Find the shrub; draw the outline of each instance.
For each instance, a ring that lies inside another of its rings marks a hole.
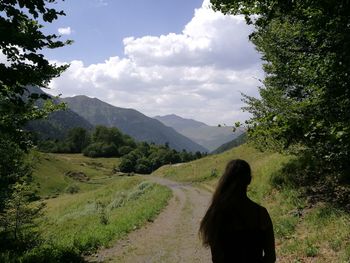
[[[131,152],[132,150],[133,152],[133,148],[129,146],[123,146],[119,148],[118,153],[119,151],[119,156],[123,156]]]
[[[134,163],[133,161],[129,159],[124,157],[125,158],[121,158],[121,161],[119,165],[119,169],[121,172],[128,173],[132,172],[134,169]]]

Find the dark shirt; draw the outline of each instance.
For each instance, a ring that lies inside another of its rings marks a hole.
[[[214,263],[250,263],[271,262],[275,262],[274,241],[273,232],[271,220],[266,209],[253,202],[248,199],[249,201],[242,207],[236,206],[225,213],[224,220],[218,228],[217,242],[211,245],[212,259]]]

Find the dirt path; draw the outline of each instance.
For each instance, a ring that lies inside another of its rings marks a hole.
[[[101,250],[94,256],[89,258],[89,262],[123,262],[142,263],[165,262],[173,263],[177,262],[188,263],[198,262],[202,263],[211,262],[211,255],[208,249],[203,248],[198,237],[198,229],[200,221],[204,214],[209,204],[211,194],[188,184],[184,184],[157,177],[149,176],[149,179],[157,183],[168,186],[173,192],[173,196],[168,205],[153,223],[148,224],[142,228],[134,231],[128,235],[125,239],[119,241],[111,248]]]

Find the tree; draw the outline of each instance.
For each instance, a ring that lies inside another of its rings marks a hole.
[[[68,66],[58,66],[50,63],[41,52],[45,48],[54,49],[70,43],[70,41],[63,42],[58,40],[59,36],[45,34],[42,30],[42,26],[38,21],[49,24],[65,13],[48,7],[55,0],[1,0],[0,5],[0,50],[6,61],[0,61],[0,193],[0,209],[1,219],[0,236],[8,238],[6,245],[9,250],[18,250],[18,247],[11,247],[12,241],[15,246],[24,234],[34,239],[34,231],[33,227],[34,219],[39,215],[40,207],[35,208],[28,196],[26,188],[31,176],[31,167],[25,162],[25,153],[33,146],[30,137],[23,130],[24,124],[30,120],[40,118],[57,108],[49,99],[48,95],[31,93],[27,90],[31,86],[46,88],[52,78],[58,77]],[[39,99],[47,100],[43,108],[37,107],[34,102]],[[23,242],[28,246],[35,244],[32,242]],[[6,235],[10,232],[14,235]]]
[[[0,215],[0,222],[3,229],[0,233],[0,242],[3,243],[2,246],[13,248],[13,247],[19,250],[27,249],[33,247],[39,240],[38,233],[32,229],[37,226],[36,225],[35,219],[40,216],[44,207],[44,203],[31,203],[30,200],[32,196],[32,192],[30,188],[27,184],[16,183],[13,187],[11,198],[7,199],[4,210]]]
[[[96,127],[92,135],[92,138],[94,142],[99,142],[109,144],[114,144],[118,147],[122,145],[123,143],[123,135],[118,129],[114,127],[110,128],[103,126],[96,126]]]
[[[56,11],[55,9],[47,7],[47,4],[55,2],[54,0],[31,0],[25,1],[21,0],[13,1],[0,1],[0,8],[1,13],[0,22],[0,50],[8,61],[0,63],[0,127],[1,133],[5,133],[12,139],[19,142],[22,147],[26,147],[24,139],[18,140],[19,136],[23,136],[21,129],[24,123],[29,120],[41,117],[44,113],[34,106],[34,101],[39,98],[48,99],[47,95],[43,94],[26,94],[26,86],[31,85],[41,87],[46,87],[51,79],[59,76],[61,72],[67,68],[67,66],[58,66],[49,63],[41,53],[42,49],[47,48],[51,49],[61,47],[71,42],[69,41],[63,42],[58,40],[59,36],[55,35],[46,35],[41,31],[42,27],[37,20],[41,19],[44,22],[51,23],[61,15],[65,15],[63,11]]]
[[[70,150],[70,152],[77,153],[81,153],[84,148],[90,143],[90,135],[86,129],[79,127],[77,127],[70,130],[69,130],[66,141],[69,146]]]
[[[96,142],[89,145],[83,150],[83,154],[86,156],[93,157],[113,157],[118,156],[119,152],[118,153],[118,149],[114,143],[109,144],[102,142]]]
[[[49,63],[45,57],[41,54],[41,50],[45,48],[51,49],[61,47],[71,42],[69,41],[63,42],[58,40],[59,36],[53,35],[47,35],[42,32],[42,25],[39,24],[39,19],[45,23],[51,23],[61,15],[65,15],[63,11],[57,11],[47,6],[54,0],[12,0],[0,1],[0,49],[6,60],[5,62],[0,62],[0,131],[1,144],[8,144],[26,151],[31,147],[31,142],[27,135],[22,128],[25,123],[30,120],[42,117],[56,107],[49,103],[46,107],[41,109],[35,106],[34,102],[39,98],[47,100],[48,96],[44,94],[28,94],[27,87],[31,85],[41,87],[46,87],[51,79],[58,76],[67,66],[58,66]],[[7,180],[7,184],[1,184],[1,192],[9,192],[10,186],[17,180]],[[11,177],[13,170],[9,168],[9,170],[2,171],[1,178]],[[16,158],[17,162],[22,163],[22,155],[18,154]],[[7,149],[1,145],[0,150],[2,154],[6,154]],[[2,158],[0,161],[0,167],[5,167],[6,164]],[[3,204],[4,200],[2,197],[0,204]]]
[[[11,185],[13,185],[17,182],[27,181],[31,171],[29,164],[24,161],[25,158],[23,150],[22,151],[16,143],[11,141],[5,138],[0,137],[0,213],[4,208],[5,202],[11,194],[12,190]]]
[[[150,161],[145,157],[141,157],[143,158],[138,159],[134,168],[136,173],[145,174],[151,173],[152,171],[152,165]]]
[[[341,177],[347,176],[349,180],[350,162],[350,54],[350,26],[349,22],[350,2],[345,0],[335,1],[290,0],[286,1],[258,1],[210,0],[214,8],[228,14],[244,14],[248,24],[252,24],[256,30],[249,36],[265,62],[264,69],[266,76],[260,91],[260,99],[244,96],[244,100],[247,104],[246,110],[252,114],[252,118],[247,122],[249,129],[249,136],[260,147],[306,155],[311,155],[316,159],[320,161],[321,167],[338,172]]]
[[[126,145],[121,147],[118,149],[118,152],[121,157],[122,156],[123,156],[131,152],[133,149],[132,147]]]
[[[125,156],[121,158],[121,161],[119,165],[119,169],[120,171],[125,173],[129,173],[133,171],[134,171],[135,167],[135,163],[134,160],[129,159],[127,156]]]

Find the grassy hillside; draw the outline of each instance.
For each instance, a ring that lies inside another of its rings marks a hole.
[[[252,199],[266,207],[269,211],[273,221],[279,262],[350,262],[350,215],[325,203],[320,203],[309,205],[298,189],[287,187],[283,189],[273,187],[272,178],[280,176],[280,168],[292,158],[274,153],[261,153],[245,144],[236,148],[217,155],[213,155],[187,164],[165,166],[154,172],[155,175],[162,176],[175,180],[189,182],[194,182],[207,189],[213,191],[220,175],[228,161],[236,158],[245,159],[251,164],[253,172],[253,181],[249,188],[249,195]]]
[[[152,221],[167,203],[172,194],[168,188],[149,182],[142,176],[119,176],[112,172],[119,160],[115,158],[97,158],[93,159],[75,154],[47,154],[35,153],[31,156],[36,162],[34,174],[34,185],[40,183],[39,194],[47,200],[43,218],[39,222],[39,229],[43,237],[43,241],[41,245],[25,255],[25,262],[78,262],[82,261],[81,255],[95,250],[101,246],[107,246],[112,242],[124,236],[129,232],[139,227],[148,221]],[[10,260],[0,255],[0,260]],[[70,178],[67,173],[77,175]],[[73,185],[76,191],[69,191]]]
[[[101,185],[101,180],[114,176],[113,168],[118,166],[120,162],[118,158],[92,158],[86,157],[81,154],[64,154],[36,153],[36,152],[31,155],[34,165],[34,185],[37,185],[40,197],[54,197],[61,193],[67,192],[72,187],[76,187],[76,186],[82,190],[94,189],[100,185]],[[83,173],[88,178],[81,179],[73,174],[79,172]],[[72,176],[68,176],[69,173],[74,175]]]
[[[93,251],[101,246],[108,246],[110,242],[121,238],[129,232],[154,219],[161,209],[166,205],[171,193],[167,188],[144,181],[141,177],[126,177],[115,180],[111,179],[107,180],[104,186],[94,190],[72,195],[67,194],[47,201],[46,214],[45,221],[40,224],[40,228],[44,234],[45,242],[50,244],[50,256],[55,256],[58,260],[62,260],[62,258],[71,257],[75,260],[83,253]],[[45,245],[35,256],[46,259]],[[56,249],[59,252],[57,257]]]

